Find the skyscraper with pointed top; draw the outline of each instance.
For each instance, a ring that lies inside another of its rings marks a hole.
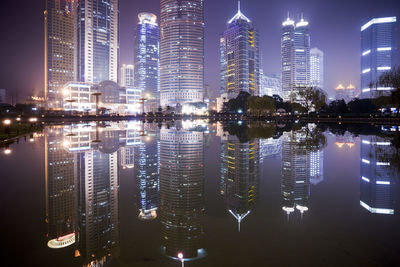
[[[282,96],[285,101],[299,102],[296,96],[298,92],[297,88],[302,87],[310,86],[310,43],[309,24],[305,19],[304,21],[303,14],[301,19],[297,24],[288,16],[287,20],[283,22],[282,27],[281,49],[282,63]]]
[[[259,95],[260,79],[259,77],[260,73],[259,39],[258,31],[253,25],[249,18],[246,17],[241,11],[240,0],[238,3],[238,11],[233,18],[228,21],[227,28],[222,35],[220,40],[221,62],[221,93],[228,93],[228,98],[234,98],[241,92],[247,92],[253,95]]]

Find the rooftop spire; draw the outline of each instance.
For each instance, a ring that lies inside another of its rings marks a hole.
[[[243,20],[247,21],[248,23],[252,22],[241,12],[241,3],[242,2],[238,1],[238,11],[236,15],[228,22],[229,24],[235,21],[240,19]]]

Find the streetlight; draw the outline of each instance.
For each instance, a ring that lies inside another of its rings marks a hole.
[[[9,148],[7,148],[4,150],[4,154],[6,155],[10,155],[12,152],[13,151]]]
[[[11,125],[11,120],[9,119],[5,119],[3,122],[3,124],[7,126]]]
[[[184,267],[184,258],[183,253],[179,252],[181,253],[178,253],[178,257],[181,261],[182,265],[182,267]]]

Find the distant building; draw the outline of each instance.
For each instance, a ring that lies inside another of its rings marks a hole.
[[[189,103],[203,102],[204,86],[204,0],[161,0],[161,6],[160,29],[161,30],[160,51],[160,101],[162,107],[170,106],[171,107],[182,106]]]
[[[145,111],[156,111],[160,104],[159,103],[159,68],[160,34],[160,30],[157,21],[157,16],[150,13],[141,13],[138,15],[139,21],[135,38],[135,44],[136,48],[135,51],[136,55],[135,70],[135,87],[141,90],[143,96],[147,99]]]
[[[124,63],[121,67],[120,72],[120,76],[119,83],[121,87],[133,87],[134,85],[134,66],[132,65],[126,65]]]
[[[392,88],[385,87],[380,85],[376,86],[376,84],[379,80],[380,76],[386,72],[391,71],[395,65],[399,63],[399,55],[397,38],[399,27],[396,17],[385,17],[381,18],[374,18],[361,27],[361,98],[375,98],[382,95],[390,95]]]
[[[356,93],[355,92],[355,87],[351,84],[345,88],[342,84],[339,84],[335,89],[335,100],[342,100],[342,99],[347,103],[351,101],[355,98]]]
[[[0,103],[7,103],[7,98],[6,89],[0,89]]]
[[[265,96],[263,95],[271,96],[275,95],[282,96],[282,79],[280,74],[267,75],[265,74],[261,71],[260,80],[260,87],[259,96]]]
[[[96,112],[96,101],[97,101],[99,109],[103,108],[108,110],[111,113],[129,114],[138,113],[141,111],[140,99],[141,97],[141,91],[133,88],[120,88],[115,82],[109,81],[104,81],[98,84],[88,83],[76,83],[78,82],[67,83],[63,89],[63,97],[62,101],[64,110],[70,111],[89,112]]]
[[[107,80],[118,82],[119,60],[119,0],[109,0],[105,1],[91,0],[79,1],[77,13],[78,15],[77,26],[78,44],[77,48],[78,56],[78,82],[97,83]]]
[[[77,1],[65,0],[45,0],[44,22],[45,30],[44,54],[45,60],[44,72],[45,76],[44,87],[44,95],[48,108],[57,109],[62,107],[62,87],[68,82],[75,81],[77,77],[76,66],[77,66],[76,59],[77,46],[76,39],[76,7]]]
[[[309,23],[302,18],[297,24],[288,17],[286,21],[282,25],[281,51],[282,59],[282,96],[284,101],[299,102],[296,98],[297,92],[297,87],[305,87],[310,85],[310,44]]]
[[[310,51],[310,85],[314,87],[317,87],[321,89],[324,89],[324,53],[320,50],[317,48],[312,48]]]
[[[228,93],[228,99],[234,98],[241,92],[247,92],[258,97],[260,88],[260,66],[259,43],[259,36],[258,31],[253,25],[251,21],[240,11],[240,1],[239,3],[238,12],[228,23],[227,28],[222,35],[220,42],[221,60],[221,92]]]

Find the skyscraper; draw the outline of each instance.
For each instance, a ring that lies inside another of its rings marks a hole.
[[[282,57],[282,96],[285,101],[296,101],[296,95],[298,91],[296,88],[301,87],[305,87],[310,85],[310,44],[309,23],[302,18],[297,24],[288,17],[286,21],[282,25],[281,53]]]
[[[77,27],[78,33],[78,80],[82,82],[97,83],[107,80],[118,82],[119,54],[119,0],[84,0],[79,1],[78,14],[78,23]]]
[[[228,22],[227,28],[222,35],[220,45],[226,46],[220,49],[223,54],[221,56],[221,77],[223,77],[223,83],[224,92],[227,93],[229,98],[234,98],[241,92],[247,92],[258,97],[260,86],[260,67],[259,44],[259,35],[257,29],[255,29],[252,23],[240,10],[240,3],[239,1],[238,11],[234,17]]]
[[[203,102],[204,85],[204,0],[161,0],[161,16],[160,25],[161,32],[160,55],[160,80],[161,106],[170,106],[174,107],[178,104],[182,106],[187,103],[199,102]]]
[[[282,94],[282,81],[281,74],[276,74],[268,75],[263,73],[263,71],[260,71],[260,85],[259,96],[266,96],[264,95],[271,96],[276,95],[281,96]]]
[[[49,108],[61,108],[62,100],[62,96],[61,91],[63,86],[68,82],[76,80],[76,33],[75,29],[76,13],[75,9],[77,1],[73,0],[46,0],[44,13],[45,21],[45,62],[45,82],[44,84],[45,88],[44,95]]]
[[[119,83],[121,87],[133,87],[134,85],[134,66],[132,65],[126,65],[124,63],[121,67],[120,72],[120,76]]]
[[[361,27],[361,98],[375,98],[382,95],[390,95],[392,88],[388,88],[375,84],[379,81],[379,77],[386,72],[391,70],[398,63],[398,43],[396,39],[399,29],[396,17],[386,17],[382,18],[374,18]]]
[[[320,49],[316,48],[312,48],[310,51],[310,85],[314,87],[317,87],[321,89],[324,89],[324,54]]]
[[[159,54],[160,32],[156,15],[149,13],[141,13],[138,15],[139,21],[137,28],[135,46],[136,44],[136,57],[135,80],[135,87],[141,90],[144,97],[148,99],[147,105],[149,110],[154,110],[158,108],[159,104]]]

